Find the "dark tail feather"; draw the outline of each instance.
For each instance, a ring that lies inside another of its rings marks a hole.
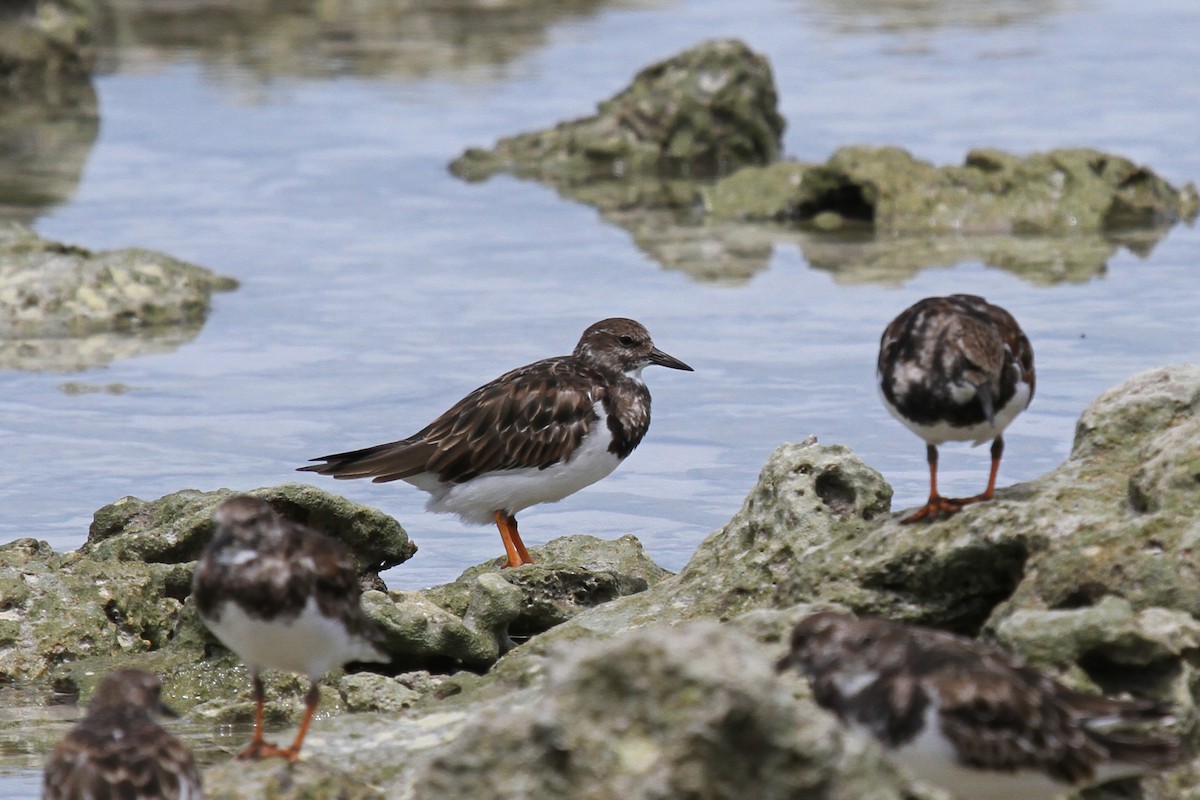
[[[1165,735],[1157,736],[1139,736],[1132,734],[1104,734],[1098,737],[1109,751],[1115,760],[1130,764],[1155,768],[1165,768],[1181,762],[1184,754],[1179,738]]]
[[[326,462],[301,467],[297,470],[329,475],[337,479],[373,478],[374,482],[386,482],[406,478],[426,471],[426,465],[436,449],[433,445],[423,442],[413,442],[408,439],[357,450],[323,456],[312,460]]]

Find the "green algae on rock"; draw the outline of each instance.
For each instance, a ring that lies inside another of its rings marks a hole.
[[[679,797],[703,800],[752,796],[756,798],[901,798],[896,778],[880,764],[877,751],[866,755],[846,749],[835,721],[809,704],[797,700],[785,683],[775,678],[771,661],[751,639],[709,620],[674,626],[649,627],[606,642],[596,642],[557,653],[544,683],[536,693],[524,693],[507,707],[494,705],[475,714],[453,739],[415,767],[411,797],[575,798],[585,796],[596,800]]]
[[[1194,220],[1200,207],[1200,197],[1192,183],[1178,189],[1148,169],[1123,157],[1085,148],[1061,149],[1022,157],[996,150],[971,150],[962,166],[938,167],[918,159],[899,147],[841,147],[823,164],[780,163],[732,174],[704,190],[705,207],[712,217],[728,219],[810,222],[826,214],[888,232],[980,234],[1069,234],[1171,226],[1181,220]]]
[[[189,563],[198,558],[214,532],[213,513],[219,504],[237,492],[227,489],[208,492],[183,490],[149,502],[133,497],[122,498],[96,512],[81,554],[98,559],[116,559],[170,564]],[[415,554],[417,548],[399,523],[381,512],[309,484],[290,483],[252,490],[247,493],[265,500],[283,517],[308,526],[340,540],[352,551],[364,579],[373,579],[383,570],[404,562]]]
[[[890,487],[844,447],[804,443],[779,447],[733,521],[709,537],[685,569],[640,592],[586,610],[503,656],[490,673],[459,685],[460,693],[448,698],[452,677],[399,718],[376,714],[330,720],[310,757],[345,764],[393,796],[428,798],[449,796],[578,797],[583,784],[596,798],[656,796],[729,797],[735,775],[710,775],[708,765],[738,762],[768,778],[764,795],[879,799],[911,795],[873,748],[847,736],[810,702],[803,681],[772,682],[768,673],[795,621],[819,607],[838,607],[977,632],[981,628],[1079,687],[1130,690],[1178,703],[1184,719],[1192,707],[1197,625],[1189,610],[1200,592],[1180,592],[1200,567],[1187,555],[1197,542],[1200,495],[1175,476],[1155,485],[1167,492],[1157,511],[1138,510],[1128,499],[1127,483],[1154,452],[1159,463],[1187,465],[1184,431],[1200,412],[1200,367],[1184,366],[1143,373],[1101,397],[1084,413],[1071,459],[1036,482],[1002,490],[996,500],[926,526],[901,526],[889,511]],[[1102,550],[1094,534],[1102,528],[1128,539],[1113,559],[1129,562],[1128,574],[1080,571],[1069,554]],[[1178,800],[1193,771],[1187,766],[1144,782],[1148,800]],[[1167,563],[1178,575],[1138,579],[1155,562]],[[1155,516],[1153,540],[1129,521]],[[739,749],[747,739],[756,746],[749,754]]]
[[[616,598],[644,591],[671,574],[649,559],[639,541],[630,534],[609,542],[585,534],[553,539],[544,546],[532,548],[533,564],[503,571],[503,579],[518,592],[519,608],[517,615],[506,622],[510,633],[520,635],[541,633],[588,609]],[[495,569],[492,563],[469,568],[454,582],[425,590],[422,594],[429,600],[462,617],[469,616],[469,606],[473,601],[477,579]]]
[[[777,111],[777,96],[768,62],[737,40],[709,41],[640,71],[628,88],[600,104],[593,116],[558,124],[554,128],[502,138],[492,150],[470,149],[451,164],[452,173],[469,180],[482,180],[502,171],[562,185],[645,177],[677,176],[690,178],[720,174],[744,165],[769,163],[779,155],[784,121]]]
[[[240,761],[230,760],[206,769],[203,774],[206,800],[239,800],[245,798],[260,800],[382,800],[389,797],[352,772],[307,758],[295,764],[290,764],[279,759],[268,759],[260,761]]]
[[[208,314],[213,292],[235,289],[236,281],[159,253],[134,248],[93,254],[86,249],[44,240],[19,222],[0,222],[0,367],[68,371],[103,365],[114,358],[172,348],[194,336]]]

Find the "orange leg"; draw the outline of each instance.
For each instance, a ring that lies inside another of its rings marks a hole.
[[[284,755],[284,751],[273,744],[265,741],[263,737],[265,689],[260,676],[256,670],[253,674],[253,688],[256,705],[254,730],[251,743],[236,756],[236,760],[255,760]]]
[[[514,567],[533,562],[518,533],[516,518],[501,510],[494,511],[494,517],[506,550],[507,558],[506,567]]]
[[[993,499],[995,492],[995,486],[1004,446],[1002,436],[997,436],[993,442],[990,450],[991,458],[991,465],[988,483],[984,493],[971,497],[957,499],[953,501],[961,506],[969,504],[987,501]]]
[[[940,515],[949,516],[960,511],[964,505],[987,501],[993,499],[999,466],[1004,447],[1002,436],[997,436],[991,447],[991,466],[988,484],[984,492],[976,496],[965,498],[948,498],[940,496],[937,489],[937,472],[938,454],[935,445],[927,445],[927,459],[930,470],[930,495],[926,504],[911,515],[902,520],[902,524],[909,524],[926,518],[935,519]]]
[[[318,705],[319,701],[319,688],[316,679],[310,679],[310,688],[306,700],[306,711],[299,729],[293,743],[284,750],[280,750],[278,754],[286,758],[292,763],[296,763],[299,759],[300,750]]]

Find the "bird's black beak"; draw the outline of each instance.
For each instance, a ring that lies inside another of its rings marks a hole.
[[[164,718],[175,719],[179,718],[181,715],[176,711],[159,700],[158,707],[154,710]]]
[[[655,347],[651,351],[649,355],[649,363],[655,364],[674,369],[686,371],[694,371],[692,367]]]

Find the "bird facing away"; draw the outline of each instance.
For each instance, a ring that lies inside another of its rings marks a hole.
[[[341,479],[372,478],[374,482],[405,481],[430,494],[427,510],[455,514],[469,524],[497,524],[505,548],[509,567],[532,562],[518,532],[516,513],[536,504],[556,502],[610,474],[639,444],[649,428],[651,396],[640,374],[650,364],[692,372],[692,367],[656,348],[645,326],[631,319],[613,318],[594,323],[584,331],[572,354],[545,359],[511,371],[474,390],[418,433],[398,441],[313,459],[326,463],[299,468]]]
[[[927,504],[902,521],[907,523],[957,512],[965,505],[992,499],[1004,445],[1003,432],[1032,399],[1036,385],[1032,346],[1014,318],[1007,311],[977,296],[958,294],[924,299],[905,310],[889,324],[882,335],[877,372],[880,393],[888,411],[927,443],[927,458],[930,474],[930,494]],[[991,438],[991,471],[985,491],[968,498],[949,498],[939,495],[937,483],[938,446],[948,441],[972,441],[976,446]]]
[[[389,661],[383,647],[386,634],[362,609],[355,562],[341,542],[277,515],[266,501],[244,494],[225,500],[215,511],[216,532],[196,565],[192,588],[198,614],[211,631],[246,663],[251,673],[256,707],[253,739],[238,756],[239,760],[281,756],[295,763],[319,700],[318,680],[328,671],[352,661]],[[304,674],[310,681],[305,714],[293,744],[283,749],[263,740],[264,686],[260,675],[264,668]]]
[[[154,715],[177,716],[160,702],[161,684],[157,676],[140,670],[124,669],[108,674],[97,688],[89,704],[86,716],[57,744],[46,763],[43,784],[43,800],[200,800],[203,796],[200,776],[188,745],[155,723]]]
[[[1180,760],[1179,737],[1132,732],[1133,726],[1162,726],[1175,721],[1164,707],[1151,701],[1109,698],[1073,690],[998,648],[950,633],[874,618],[859,618],[839,612],[819,612],[802,620],[794,629],[789,651],[778,664],[778,671],[792,670],[808,677],[815,701],[857,732],[877,739],[891,758],[918,778],[939,786],[966,800],[1041,800],[1100,783],[1170,767]]]

